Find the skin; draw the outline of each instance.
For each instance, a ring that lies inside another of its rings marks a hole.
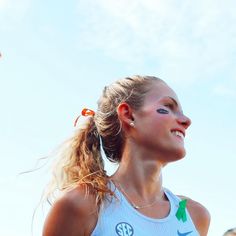
[[[127,103],[120,104],[117,109],[118,117],[122,123],[122,127],[125,134],[125,143],[121,161],[117,170],[111,179],[119,189],[119,184],[125,191],[131,201],[137,205],[145,205],[157,201],[152,207],[139,209],[140,213],[153,218],[162,218],[167,216],[170,210],[170,205],[163,191],[162,180],[162,170],[169,162],[173,162],[182,159],[185,155],[184,140],[172,132],[178,130],[184,134],[191,123],[190,119],[184,115],[178,99],[174,91],[165,84],[166,83],[154,83],[150,91],[146,95],[143,106],[137,111],[133,110]],[[46,220],[44,229],[43,236],[75,236],[82,235],[87,236],[91,234],[96,225],[97,219],[97,210],[94,197],[91,194],[84,198],[85,190],[80,186],[69,192],[56,202]],[[206,236],[210,221],[210,216],[206,208],[199,203],[188,198],[187,207],[196,228],[201,236]],[[135,125],[129,125],[132,121]]]

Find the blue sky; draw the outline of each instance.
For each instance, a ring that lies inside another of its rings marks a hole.
[[[164,185],[176,193],[188,196],[204,204],[210,211],[212,218],[209,234],[211,236],[222,235],[225,230],[236,225],[235,155],[236,81],[236,29],[235,0],[220,1],[212,0],[185,1],[155,0],[79,0],[64,1],[10,0],[0,0],[0,74],[0,89],[1,121],[0,138],[1,148],[0,185],[2,194],[0,196],[1,222],[0,235],[9,236],[30,236],[32,214],[40,199],[41,193],[49,178],[47,166],[33,173],[18,176],[18,173],[33,168],[38,158],[49,155],[54,148],[74,132],[73,121],[83,107],[89,107],[96,110],[96,102],[104,86],[121,77],[136,74],[157,76],[165,80],[177,93],[185,112],[192,120],[192,125],[188,131],[186,139],[187,156],[184,160],[168,165],[164,171]],[[43,213],[40,207],[35,215],[34,226],[34,235],[39,235],[47,209]],[[115,167],[108,164],[107,169],[111,174]]]

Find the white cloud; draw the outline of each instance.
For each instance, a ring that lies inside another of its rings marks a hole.
[[[126,62],[132,64],[144,64],[149,58],[157,62],[158,70],[166,74],[174,77],[191,79],[208,78],[213,77],[223,70],[235,72],[234,66],[232,66],[236,53],[236,42],[235,40],[236,30],[235,26],[236,16],[233,10],[236,6],[236,1],[223,1],[203,0],[195,2],[183,2],[167,0],[131,0],[127,1],[103,0],[88,0],[84,1],[78,1],[78,9],[80,30],[79,33],[79,43],[81,47],[93,50],[98,48],[114,59]]]

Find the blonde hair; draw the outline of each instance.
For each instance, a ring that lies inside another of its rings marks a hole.
[[[228,230],[222,235],[225,236],[231,236],[236,235],[236,228],[233,228]]]
[[[94,117],[89,117],[85,126],[78,129],[74,136],[66,142],[64,143],[63,148],[59,153],[60,158],[54,166],[53,175],[48,191],[46,194],[48,200],[57,192],[64,192],[72,189],[79,185],[84,185],[88,191],[96,196],[96,203],[97,205],[101,204],[107,194],[113,194],[108,185],[109,177],[104,169],[104,164],[101,152],[101,145],[107,158],[112,162],[120,163],[125,139],[122,130],[121,124],[117,114],[117,107],[120,103],[125,102],[129,104],[133,109],[138,110],[143,104],[144,98],[146,94],[150,89],[154,81],[163,82],[163,81],[156,77],[148,76],[134,76],[121,79],[104,88],[102,95],[98,101],[98,108]]]

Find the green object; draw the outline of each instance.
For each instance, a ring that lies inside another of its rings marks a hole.
[[[185,199],[179,202],[179,207],[176,213],[176,216],[178,220],[183,220],[181,221],[185,222],[187,221],[186,210],[187,199]]]

